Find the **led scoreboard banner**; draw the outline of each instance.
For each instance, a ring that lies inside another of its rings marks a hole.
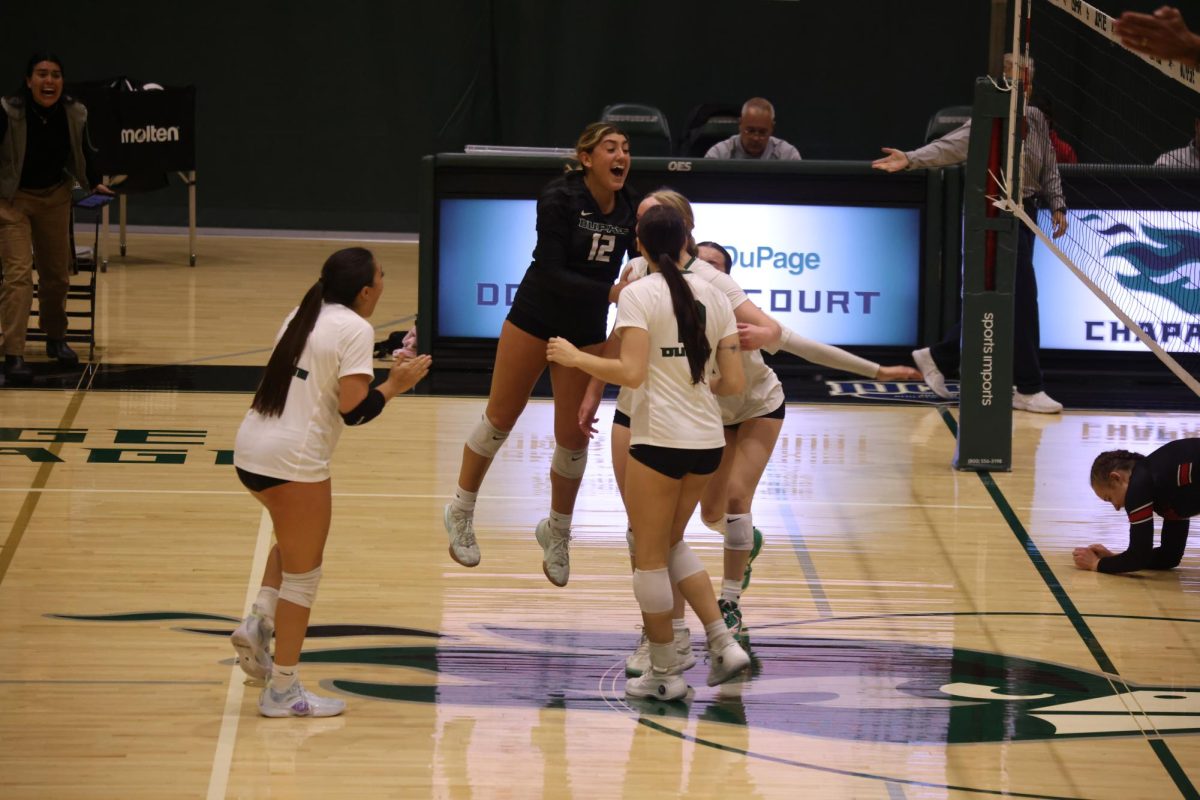
[[[889,175],[871,170],[866,162],[751,162],[634,158],[628,184],[641,195],[667,185],[688,197],[695,210],[697,239],[720,242],[734,257],[733,277],[760,307],[800,334],[826,343],[902,353],[936,333],[940,318],[925,319],[921,309],[940,306],[942,219],[940,170]],[[449,154],[425,157],[423,168],[419,336],[442,367],[476,368],[488,361],[536,242],[536,199],[545,184],[562,173],[565,159],[556,157]]]

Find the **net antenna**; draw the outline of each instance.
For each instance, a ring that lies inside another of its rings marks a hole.
[[[1050,208],[1031,218],[1011,189],[1012,164],[1010,160],[1004,196],[995,200],[1031,229],[1035,236],[1095,297],[1112,318],[1086,322],[1088,339],[1107,349],[1139,349],[1139,341],[1199,397],[1200,381],[1175,358],[1179,353],[1190,366],[1200,362],[1200,292],[1200,77],[1197,70],[1178,62],[1142,55],[1122,45],[1114,30],[1115,18],[1081,0],[1038,0],[1038,84],[1031,104],[1045,111],[1057,136],[1076,149],[1081,165],[1060,167],[1068,188],[1069,230],[1057,241],[1045,231],[1053,228]],[[1018,31],[1025,31],[1023,56],[1029,56],[1031,0],[1015,0],[1013,24],[1013,53],[1020,52]],[[1031,77],[1026,70],[1013,70],[1017,85]],[[1190,130],[1196,132],[1189,148],[1178,148]],[[1047,341],[1043,324],[1042,347],[1073,347]],[[1017,131],[1015,95],[1009,132]],[[1096,305],[1094,316],[1107,315]]]

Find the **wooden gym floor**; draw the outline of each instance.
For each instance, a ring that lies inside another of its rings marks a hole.
[[[1085,471],[1095,453],[1115,446],[1147,451],[1168,440],[1200,434],[1200,415],[1069,411],[1057,417],[1016,414],[1013,472],[983,476],[951,470],[955,410],[931,405],[789,405],[783,433],[755,501],[755,523],[767,536],[743,604],[755,663],[750,678],[714,689],[705,688],[703,660],[688,676],[696,692],[689,704],[632,704],[623,698],[623,658],[638,640],[621,513],[604,435],[593,446],[577,512],[570,584],[559,590],[545,580],[532,530],[548,504],[550,404],[534,400],[484,483],[476,520],[484,560],[470,571],[448,559],[440,511],[454,484],[463,438],[483,406],[480,398],[400,397],[370,427],[346,431],[336,457],[334,523],[302,672],[305,682],[348,699],[346,716],[323,720],[262,720],[225,638],[254,595],[271,526],[234,477],[227,455],[249,395],[202,391],[101,391],[0,389],[0,798],[723,798],[1196,797],[1200,776],[1200,562],[1191,552],[1174,572],[1118,577],[1075,571],[1070,549],[1097,540],[1124,549],[1124,519],[1089,493]],[[337,242],[202,237],[199,266],[188,268],[185,237],[140,235],[100,279],[98,359],[107,364],[262,365],[277,326]],[[387,288],[375,319],[381,334],[408,325],[416,306],[416,246],[372,243],[384,264]],[[711,570],[719,569],[719,541],[697,524],[689,535]]]

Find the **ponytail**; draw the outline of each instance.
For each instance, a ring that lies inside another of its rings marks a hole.
[[[351,308],[363,287],[375,284],[375,261],[372,253],[365,248],[353,247],[337,251],[328,258],[322,269],[321,277],[309,288],[284,332],[275,346],[251,405],[253,410],[264,416],[281,416],[285,407],[292,378],[296,373],[297,365],[325,302],[338,303]]]
[[[713,349],[706,336],[703,308],[696,300],[690,287],[678,268],[677,259],[689,239],[682,216],[675,209],[662,205],[650,208],[638,222],[638,238],[666,281],[670,293],[679,333],[689,365],[692,384],[704,382],[706,364]]]

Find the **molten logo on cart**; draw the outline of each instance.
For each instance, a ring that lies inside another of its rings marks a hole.
[[[160,127],[149,124],[139,128],[126,128],[121,130],[121,143],[126,144],[158,142],[180,141],[180,130],[178,126]]]

